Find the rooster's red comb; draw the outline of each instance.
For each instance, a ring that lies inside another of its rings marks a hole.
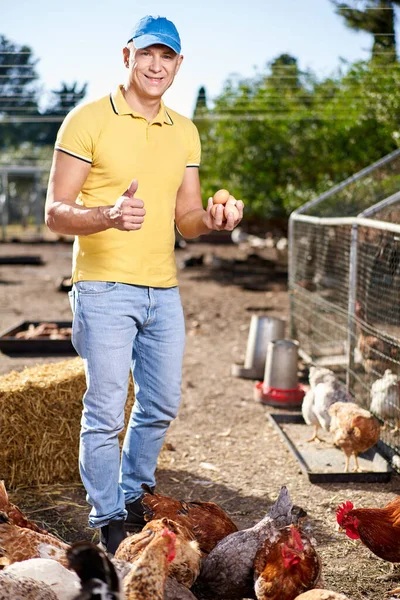
[[[338,507],[336,511],[336,519],[338,524],[341,525],[344,516],[355,507],[351,501],[347,501],[338,506]]]
[[[301,534],[300,533],[296,527],[292,526],[291,529],[291,533],[294,544],[295,549],[300,551],[304,550],[304,546],[301,538]]]

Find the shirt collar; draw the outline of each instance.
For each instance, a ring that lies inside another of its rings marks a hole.
[[[121,84],[114,92],[110,94],[110,100],[112,108],[115,113],[120,116],[125,115],[131,115],[136,118],[144,119],[143,115],[135,111],[129,106],[124,97],[122,93],[122,86]],[[152,121],[152,123],[157,123],[161,125],[164,123],[168,125],[173,125],[174,123],[165,106],[163,101],[161,100],[159,112],[156,116]]]

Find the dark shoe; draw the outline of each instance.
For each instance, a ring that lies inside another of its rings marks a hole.
[[[112,520],[105,526],[101,527],[100,536],[100,544],[103,549],[107,552],[114,555],[116,551],[120,544],[127,536],[125,525],[125,521],[122,519],[117,520]]]
[[[128,513],[127,517],[125,522],[127,531],[132,532],[137,532],[142,530],[146,523],[146,521],[144,518],[144,509],[142,504],[142,500],[145,494],[142,494],[139,498],[132,502],[126,503],[125,507]],[[151,487],[144,484],[143,483],[142,488],[144,488],[147,493],[153,494],[155,490],[155,486]]]
[[[127,503],[125,507],[128,513],[125,523],[127,531],[132,532],[137,532],[142,530],[146,523],[144,516],[144,509],[141,502],[142,501],[144,494],[137,499],[133,502]]]

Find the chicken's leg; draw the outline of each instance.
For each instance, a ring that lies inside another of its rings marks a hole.
[[[355,472],[363,472],[363,470],[360,466],[359,467],[358,456],[356,452],[352,453],[354,454],[355,466],[353,470]]]
[[[349,467],[350,455],[347,455],[346,453],[345,471],[346,473],[349,472]]]
[[[312,437],[311,438],[307,440],[307,442],[311,442],[316,441],[317,443],[326,441],[322,439],[318,436],[319,425],[315,425],[314,429],[314,433]]]

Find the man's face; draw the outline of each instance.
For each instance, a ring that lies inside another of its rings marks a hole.
[[[143,49],[136,49],[132,45],[124,50],[125,63],[129,69],[129,82],[135,89],[139,95],[154,98],[160,98],[172,84],[182,61],[184,56],[176,54],[171,48],[164,45],[156,44]]]

